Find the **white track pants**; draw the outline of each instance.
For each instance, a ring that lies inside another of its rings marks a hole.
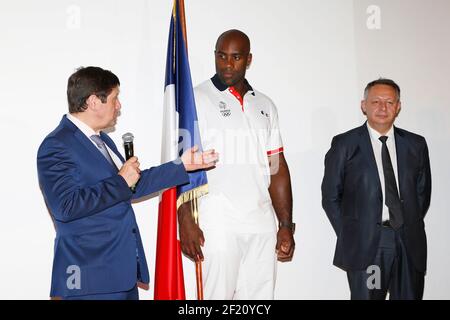
[[[274,232],[258,234],[236,234],[225,230],[209,229],[204,229],[205,244],[202,249],[204,254],[203,271],[204,297],[207,300],[252,300],[256,299],[261,300],[268,300],[273,299],[276,274],[276,255],[275,251],[276,241],[276,235]]]

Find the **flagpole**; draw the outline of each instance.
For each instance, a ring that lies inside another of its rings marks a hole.
[[[199,257],[198,255],[195,263],[196,265],[196,273],[197,295],[197,300],[204,300],[203,291],[202,270],[202,263]],[[195,222],[198,227],[199,225],[198,203],[198,199],[195,195],[194,198],[191,203],[191,211]]]
[[[179,2],[179,13],[181,26],[183,34],[183,37],[185,41],[186,49],[186,53],[188,56],[188,46],[187,35],[186,20],[185,11],[184,0],[178,0]]]
[[[186,47],[186,54],[188,54],[188,46],[187,35],[186,20],[185,11],[184,0],[178,0],[179,17],[185,45]],[[203,300],[203,292],[202,269],[202,262],[197,255],[196,266],[196,274],[197,296],[197,300]],[[195,222],[198,227],[199,225],[199,221],[198,204],[197,199],[198,199],[196,191],[192,190],[194,193],[193,199],[191,202],[191,211]]]

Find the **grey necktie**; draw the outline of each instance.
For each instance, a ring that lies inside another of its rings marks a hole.
[[[100,151],[107,160],[113,167],[117,169],[117,168],[108,151],[104,142],[99,135],[92,135],[90,138],[95,142],[98,147]]]

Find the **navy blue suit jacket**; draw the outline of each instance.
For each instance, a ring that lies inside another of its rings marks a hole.
[[[380,237],[382,219],[383,199],[380,180],[367,126],[367,124],[332,138],[331,148],[325,156],[325,171],[322,184],[322,205],[337,235],[337,241],[334,259],[334,264],[345,270],[365,270],[374,260],[377,250]],[[401,231],[408,253],[416,269],[421,272],[425,272],[427,251],[424,219],[430,203],[431,191],[431,174],[427,144],[423,137],[401,129],[394,127],[397,158],[400,200],[403,206],[404,225]]]
[[[188,183],[189,179],[182,163],[176,164],[172,162],[141,171],[141,177],[134,195],[130,190],[126,182],[87,137],[69,120],[64,116],[58,127],[44,139],[38,151],[37,164],[39,181],[45,200],[55,224],[56,232],[51,291],[50,296],[72,296],[102,293],[109,293],[130,290],[138,280],[148,284],[149,278],[147,265],[139,231],[131,204],[131,200],[177,185]],[[103,131],[101,137],[111,150],[124,162],[114,143]],[[136,279],[139,269],[140,279]],[[74,277],[79,275],[78,283]]]

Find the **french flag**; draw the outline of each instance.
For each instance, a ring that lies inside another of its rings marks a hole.
[[[197,121],[197,116],[187,50],[184,4],[184,0],[175,0],[171,19],[167,53],[164,106],[162,153],[162,163],[174,160],[184,151],[196,145],[202,150]],[[168,189],[160,196],[156,252],[154,300],[185,300],[184,280],[180,244],[178,237],[177,206],[184,202],[191,200],[207,193],[207,179],[205,170],[189,173],[190,183],[177,188]]]

